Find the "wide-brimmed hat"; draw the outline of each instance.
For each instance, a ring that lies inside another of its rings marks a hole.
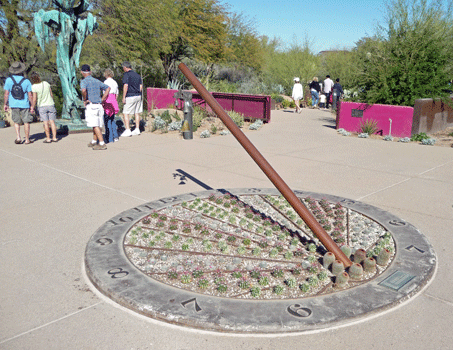
[[[294,80],[295,82],[299,82],[300,80],[300,78],[299,77],[295,77]]]
[[[24,64],[20,62],[13,62],[10,67],[9,70],[10,73],[13,74],[19,74],[26,70],[25,64]]]

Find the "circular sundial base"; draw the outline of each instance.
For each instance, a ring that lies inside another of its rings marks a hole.
[[[371,317],[395,307],[414,296],[426,287],[435,274],[436,258],[433,248],[427,240],[415,227],[390,213],[364,203],[335,196],[304,191],[293,191],[301,200],[325,220],[326,229],[340,245],[348,245],[354,250],[362,248],[379,263],[373,272],[366,272],[359,277],[350,276],[349,282],[341,285],[333,272],[333,266],[323,266],[324,249],[310,231],[291,211],[276,189],[247,188],[197,192],[162,199],[132,208],[114,217],[99,228],[88,242],[85,254],[86,274],[96,289],[117,303],[140,314],[170,323],[204,330],[237,333],[281,333],[315,331],[343,325]],[[388,249],[390,256],[386,264],[378,255],[384,249]]]

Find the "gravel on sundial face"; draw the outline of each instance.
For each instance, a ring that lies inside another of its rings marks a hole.
[[[140,270],[155,280],[180,288],[208,295],[244,299],[272,299],[299,298],[328,293],[338,290],[330,267],[324,268],[322,262],[325,250],[311,231],[282,196],[270,195],[242,195],[238,197],[228,194],[220,196],[213,194],[206,198],[199,198],[157,210],[136,223],[125,236],[124,246],[127,257]],[[391,254],[385,266],[377,266],[373,272],[367,272],[357,279],[350,279],[345,288],[351,288],[379,275],[391,264],[395,249],[393,238],[381,225],[359,213],[323,199],[318,201],[308,197],[300,200],[310,210],[326,231],[339,246],[348,245],[353,253],[358,249],[366,250],[367,256],[376,258],[382,250],[389,250]]]

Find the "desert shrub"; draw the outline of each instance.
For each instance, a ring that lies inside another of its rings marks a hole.
[[[242,127],[244,123],[244,115],[241,113],[234,111],[227,111],[228,114],[236,125],[239,127]]]
[[[371,135],[378,131],[378,125],[377,121],[372,119],[368,119],[363,122],[361,122],[360,127],[360,131],[369,135]]]
[[[203,119],[205,119],[207,117],[207,113],[203,108],[196,106],[194,106],[193,111],[193,129],[194,131],[199,127],[201,126]]]
[[[284,99],[282,102],[282,107],[285,108],[295,108],[295,104],[294,101],[292,101]]]
[[[168,124],[170,124],[172,121],[172,119],[169,111],[167,110],[166,110],[160,115],[161,119],[162,119]]]
[[[420,142],[424,140],[424,139],[428,139],[430,138],[426,133],[422,132],[421,133],[415,134],[411,136],[411,141],[418,141]]]

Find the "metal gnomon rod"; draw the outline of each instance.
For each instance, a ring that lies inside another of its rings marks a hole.
[[[321,242],[327,250],[333,253],[337,259],[343,263],[345,267],[350,267],[352,263],[309,211],[284,181],[245,135],[233,121],[210,93],[206,89],[184,63],[180,63],[178,67],[201,96],[216,114],[265,174],[307,225]]]

